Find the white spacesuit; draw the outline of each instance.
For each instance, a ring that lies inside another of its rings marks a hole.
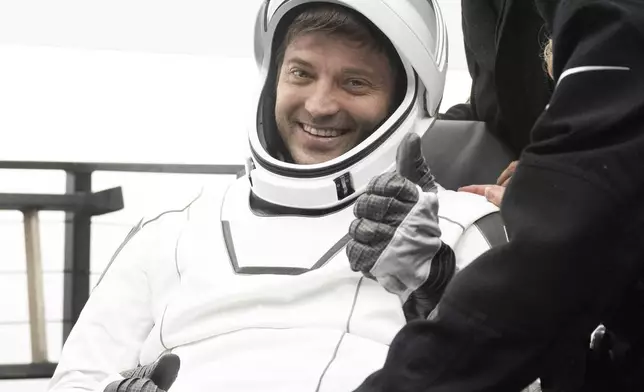
[[[350,391],[382,365],[392,338],[406,322],[399,297],[383,289],[379,283],[351,270],[345,251],[348,227],[354,219],[352,204],[373,176],[394,169],[396,149],[404,136],[412,131],[421,134],[431,126],[441,99],[444,84],[447,53],[446,29],[436,0],[335,0],[331,2],[357,10],[382,31],[397,48],[406,72],[406,93],[399,107],[369,137],[345,154],[321,164],[299,165],[282,161],[271,151],[271,140],[278,136],[270,119],[272,111],[265,92],[274,87],[273,41],[288,13],[311,1],[299,0],[266,1],[258,14],[256,30],[256,56],[262,79],[249,136],[252,156],[248,161],[247,172],[229,188],[220,206],[208,188],[191,204],[139,224],[118,251],[94,291],[66,343],[49,391],[101,391],[124,370],[153,362],[164,353],[173,352],[181,358],[181,370],[170,392],[217,391],[253,392],[280,391]],[[441,237],[454,251],[460,269],[490,246],[476,223],[498,209],[477,195],[438,190]]]

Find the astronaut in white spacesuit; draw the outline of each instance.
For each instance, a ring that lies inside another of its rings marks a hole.
[[[432,306],[430,277],[437,293],[456,270],[490,247],[476,223],[498,210],[481,196],[445,191],[435,184],[421,158],[417,136],[432,126],[443,92],[447,54],[446,29],[436,0],[335,0],[326,2],[303,0],[271,0],[263,3],[256,24],[256,57],[261,73],[261,89],[255,98],[249,137],[252,153],[245,175],[232,183],[222,202],[207,189],[190,204],[139,224],[128,236],[96,286],[65,345],[49,391],[236,391],[351,391],[383,364],[389,343],[408,318],[423,317]],[[180,358],[180,369],[175,381],[172,371]]]

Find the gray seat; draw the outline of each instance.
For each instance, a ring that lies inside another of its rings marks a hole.
[[[465,121],[437,120],[434,124],[422,137],[422,144],[423,152],[432,172],[440,184],[447,189],[455,190],[462,186],[476,184],[494,184],[501,173],[515,158],[513,153],[495,136],[491,133],[483,122]]]

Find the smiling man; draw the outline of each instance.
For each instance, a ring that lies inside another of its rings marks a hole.
[[[326,162],[349,151],[372,133],[390,114],[402,98],[397,92],[406,87],[399,58],[389,41],[381,32],[364,23],[361,18],[348,10],[327,6],[323,7],[313,7],[299,15],[290,26],[276,54],[276,60],[279,70],[276,91],[275,118],[278,130],[285,147],[282,159],[299,164],[316,164]]]
[[[141,222],[119,248],[93,292],[64,346],[50,392],[155,392],[232,391],[239,392],[290,391],[348,392],[359,386],[367,376],[382,367],[393,338],[409,319],[426,316],[452,275],[489,246],[475,222],[498,211],[481,196],[439,190],[422,159],[419,136],[431,126],[441,99],[446,69],[446,31],[437,1],[399,0],[274,0],[263,2],[256,23],[256,59],[261,75],[261,94],[249,102],[255,112],[248,133],[251,150],[246,174],[232,183],[223,198],[218,189],[205,189],[194,201]],[[409,242],[390,240],[409,226],[416,235]],[[409,263],[399,263],[398,249],[405,257]],[[381,181],[369,182],[386,171]]]

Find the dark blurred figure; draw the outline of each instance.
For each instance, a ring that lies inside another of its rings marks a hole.
[[[511,148],[517,158],[522,150],[529,142],[530,130],[550,99],[553,84],[547,74],[543,56],[544,48],[549,39],[544,23],[533,2],[524,0],[462,0],[462,22],[465,50],[472,86],[469,102],[452,107],[446,113],[441,115],[441,119],[481,121],[486,122],[493,133]]]
[[[462,0],[462,23],[465,50],[472,84],[469,102],[453,106],[440,119],[483,121],[487,123],[490,130],[512,149],[517,157],[530,140],[530,131],[550,99],[554,85],[546,63],[547,44],[550,39],[550,33],[533,1],[507,0]],[[610,390],[631,391],[644,390],[644,281],[640,281],[628,291],[620,303],[604,321],[608,328],[603,327],[594,335],[595,339],[587,355],[584,391],[605,391]],[[503,173],[497,185],[473,185],[479,189],[466,187],[462,190],[485,195],[493,203],[500,206],[504,191],[516,167],[515,163]],[[543,378],[544,391],[566,390],[567,379],[575,377],[569,367],[560,365],[560,360],[552,360],[555,364]],[[567,341],[556,355],[565,358],[571,357],[575,344]],[[577,347],[588,344],[587,340],[579,340]]]
[[[490,130],[512,149],[518,157],[530,140],[530,131],[550,99],[554,85],[545,57],[552,47],[546,48],[550,38],[549,30],[533,1],[507,0],[462,0],[462,23],[465,51],[472,83],[469,103],[454,105],[440,119],[483,121],[487,123]],[[635,391],[644,390],[644,278],[630,289],[608,317],[604,321],[608,328],[603,326],[595,333],[592,345],[584,339],[577,342],[566,342],[556,355],[569,360],[580,347],[590,345],[587,356],[585,373],[584,391]],[[553,366],[543,378],[544,391],[566,390],[566,385],[573,382],[573,370],[553,358]],[[500,175],[497,185],[474,185],[463,190],[484,195],[493,203],[500,206],[504,191],[516,167],[516,162]],[[555,9],[545,10],[551,14]],[[550,2],[552,8],[556,2]]]

